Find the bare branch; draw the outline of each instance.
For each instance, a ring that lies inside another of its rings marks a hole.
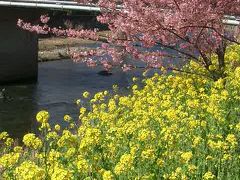
[[[179,11],[181,11],[180,7],[177,1],[175,0],[173,0]]]

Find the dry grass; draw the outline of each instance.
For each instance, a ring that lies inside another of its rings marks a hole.
[[[47,38],[39,39],[39,51],[48,51],[66,47],[75,47],[83,45],[95,44],[97,42],[90,40],[74,38],[65,38],[57,37],[53,37],[51,38]],[[98,35],[105,37],[109,34],[109,31],[102,31],[98,33],[100,34]]]
[[[60,38],[56,37],[58,38],[52,38],[40,39],[39,42],[39,51],[41,51],[54,50],[59,48],[77,46],[85,44],[92,44],[96,42],[89,40],[78,39],[74,38]]]
[[[66,38],[56,37],[52,37],[50,38],[45,38],[39,39],[39,51],[38,53],[39,61],[49,61],[53,60],[66,59],[70,58],[67,52],[68,47],[71,48],[81,49],[85,49],[88,45],[93,45],[97,42],[90,40],[74,38]],[[103,31],[99,32],[99,36],[100,35],[102,40],[105,40],[107,36],[108,36],[110,32],[108,31]]]

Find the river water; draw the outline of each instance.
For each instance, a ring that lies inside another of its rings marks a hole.
[[[35,119],[36,113],[41,110],[45,110],[49,111],[51,116],[50,120],[50,124],[63,123],[63,117],[65,114],[69,114],[77,119],[79,110],[75,103],[75,100],[81,98],[83,92],[87,90],[92,94],[103,90],[111,90],[113,84],[118,84],[122,91],[128,91],[127,88],[129,86],[130,80],[133,75],[140,75],[140,72],[125,73],[120,70],[115,70],[111,76],[102,76],[97,73],[102,69],[98,68],[89,68],[84,65],[75,63],[70,60],[62,60],[60,61],[56,61],[39,63],[39,72],[38,83],[34,84],[22,85],[0,86],[0,89],[5,88],[6,99],[0,99],[0,131],[7,131],[12,137],[21,138],[25,133],[36,131],[38,125]]]

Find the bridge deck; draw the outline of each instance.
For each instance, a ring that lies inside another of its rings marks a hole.
[[[91,4],[86,5],[80,4],[73,0],[0,0],[0,6],[11,7],[33,8],[49,9],[64,10],[72,10],[83,11],[100,12],[101,9],[98,7]],[[223,21],[225,24],[237,26],[240,25],[240,20],[239,16],[226,16],[226,20],[225,18]],[[121,9],[121,6],[119,6],[119,9]]]
[[[51,9],[70,10],[89,11],[94,11],[99,12],[100,10],[100,8],[93,5],[82,5],[72,0],[9,0],[0,0],[0,6],[16,7],[33,8]]]

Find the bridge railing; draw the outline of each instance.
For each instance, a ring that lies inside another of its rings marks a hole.
[[[75,1],[71,0],[2,0],[0,1],[9,2],[18,2],[33,3],[39,3],[54,4],[64,4],[75,5],[79,5],[79,3]]]
[[[35,8],[43,8],[54,9],[71,10],[90,11],[95,11],[99,12],[100,10],[100,8],[92,4],[85,5],[77,3],[76,1],[70,0],[0,0],[0,6],[7,6],[16,7]]]
[[[0,6],[9,6],[16,7],[35,8],[54,9],[70,10],[89,11],[93,11],[100,12],[100,7],[98,7],[92,4],[88,4],[86,5],[80,4],[73,0],[0,0]],[[225,16],[225,18],[223,21],[223,23],[228,25],[239,26],[240,24],[240,17],[238,16]],[[117,7],[120,9],[123,7],[120,5]]]

